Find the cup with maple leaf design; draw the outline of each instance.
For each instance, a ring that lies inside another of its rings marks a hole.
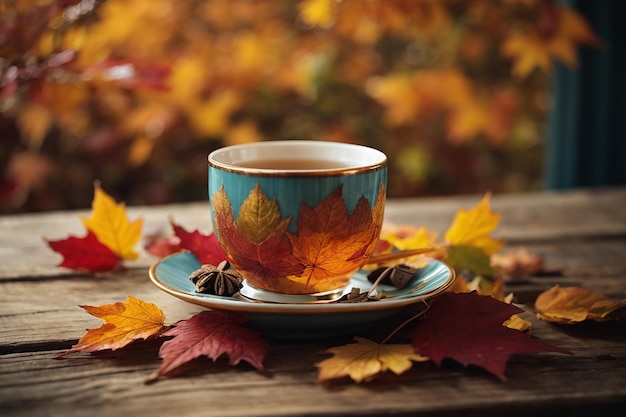
[[[215,233],[231,265],[241,273],[245,280],[246,296],[268,300],[293,302],[332,298],[341,294],[353,275],[364,265],[375,248],[383,222],[387,175],[387,158],[381,151],[361,145],[309,140],[286,140],[254,143],[230,146],[213,151],[208,158],[210,207]]]

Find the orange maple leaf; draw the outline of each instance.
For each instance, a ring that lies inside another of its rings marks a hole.
[[[133,248],[140,241],[143,219],[137,219],[130,223],[127,217],[124,203],[118,203],[102,189],[97,182],[95,185],[95,193],[92,205],[92,215],[88,218],[82,219],[84,226],[89,230],[94,233],[98,240],[122,259],[132,260],[136,259],[138,255]]]
[[[320,291],[325,291],[323,280],[352,274],[362,263],[362,257],[369,257],[376,243],[372,236],[380,233],[380,228],[374,225],[379,224],[373,221],[375,216],[383,216],[383,194],[379,193],[379,197],[372,210],[366,198],[360,198],[352,214],[349,213],[342,196],[342,186],[339,186],[316,207],[312,208],[304,202],[299,211],[297,234],[290,234],[289,238],[292,244],[294,256],[306,267],[303,276],[308,286]]]
[[[319,369],[318,380],[322,382],[347,376],[356,382],[368,381],[388,370],[398,375],[403,373],[412,367],[412,361],[421,362],[428,361],[429,359],[416,353],[412,345],[408,344],[380,344],[361,337],[354,337],[357,343],[353,343],[328,349],[323,353],[331,353],[335,355],[316,364]]]
[[[60,356],[75,352],[94,352],[109,349],[114,350],[122,348],[137,339],[146,339],[159,333],[164,329],[165,314],[154,304],[146,302],[128,295],[128,301],[98,306],[82,306],[88,313],[105,321],[101,327],[94,329],[88,329],[87,333],[69,350]]]

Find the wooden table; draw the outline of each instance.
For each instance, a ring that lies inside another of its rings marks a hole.
[[[160,366],[157,343],[96,355],[78,353],[61,360],[52,358],[72,346],[87,328],[99,327],[101,322],[85,313],[78,305],[98,305],[127,300],[128,294],[157,304],[165,312],[169,323],[195,315],[201,308],[178,300],[157,289],[148,279],[148,267],[155,260],[144,253],[138,261],[127,263],[129,270],[94,277],[55,267],[61,259],[41,239],[63,239],[70,233],[81,236],[85,233],[77,212],[0,216],[0,416],[88,416],[208,415],[267,416],[290,415],[455,415],[460,416],[521,415],[621,415],[626,405],[626,328],[624,321],[561,326],[539,321],[531,313],[525,316],[533,322],[532,335],[573,352],[572,356],[553,354],[515,355],[508,364],[505,383],[478,368],[465,368],[448,363],[441,369],[431,363],[417,364],[402,376],[383,376],[368,384],[338,383],[327,386],[318,384],[315,363],[327,357],[319,352],[347,341],[331,340],[295,343],[273,342],[265,360],[267,372],[262,375],[246,364],[231,368],[222,360],[214,364],[209,360],[196,362],[196,369],[181,376],[145,385],[144,380]],[[526,282],[508,285],[518,303],[532,308],[536,295],[558,283],[564,286],[582,286],[619,299],[626,297],[626,188],[493,196],[492,207],[503,214],[498,234],[508,240],[508,249],[523,247],[544,257],[546,268],[561,274],[531,277]],[[482,196],[464,196],[390,201],[385,215],[390,222],[425,225],[431,230],[444,232],[458,208],[474,206]],[[144,217],[144,231],[161,228],[169,233],[168,216],[189,229],[209,227],[207,203],[131,208],[129,218]]]

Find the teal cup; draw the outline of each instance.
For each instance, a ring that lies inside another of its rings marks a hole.
[[[339,293],[347,286],[352,275],[366,263],[376,245],[383,222],[387,174],[387,158],[381,151],[361,145],[332,142],[296,140],[251,143],[226,147],[213,151],[208,158],[209,197],[214,231],[231,265],[241,273],[247,286],[262,292],[292,295],[325,295]]]

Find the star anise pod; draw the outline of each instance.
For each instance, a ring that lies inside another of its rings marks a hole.
[[[223,296],[231,296],[237,293],[242,286],[243,279],[240,273],[234,269],[230,269],[230,264],[225,259],[217,267],[209,264],[202,265],[201,268],[192,272],[189,278],[195,285],[195,291],[197,292]]]

